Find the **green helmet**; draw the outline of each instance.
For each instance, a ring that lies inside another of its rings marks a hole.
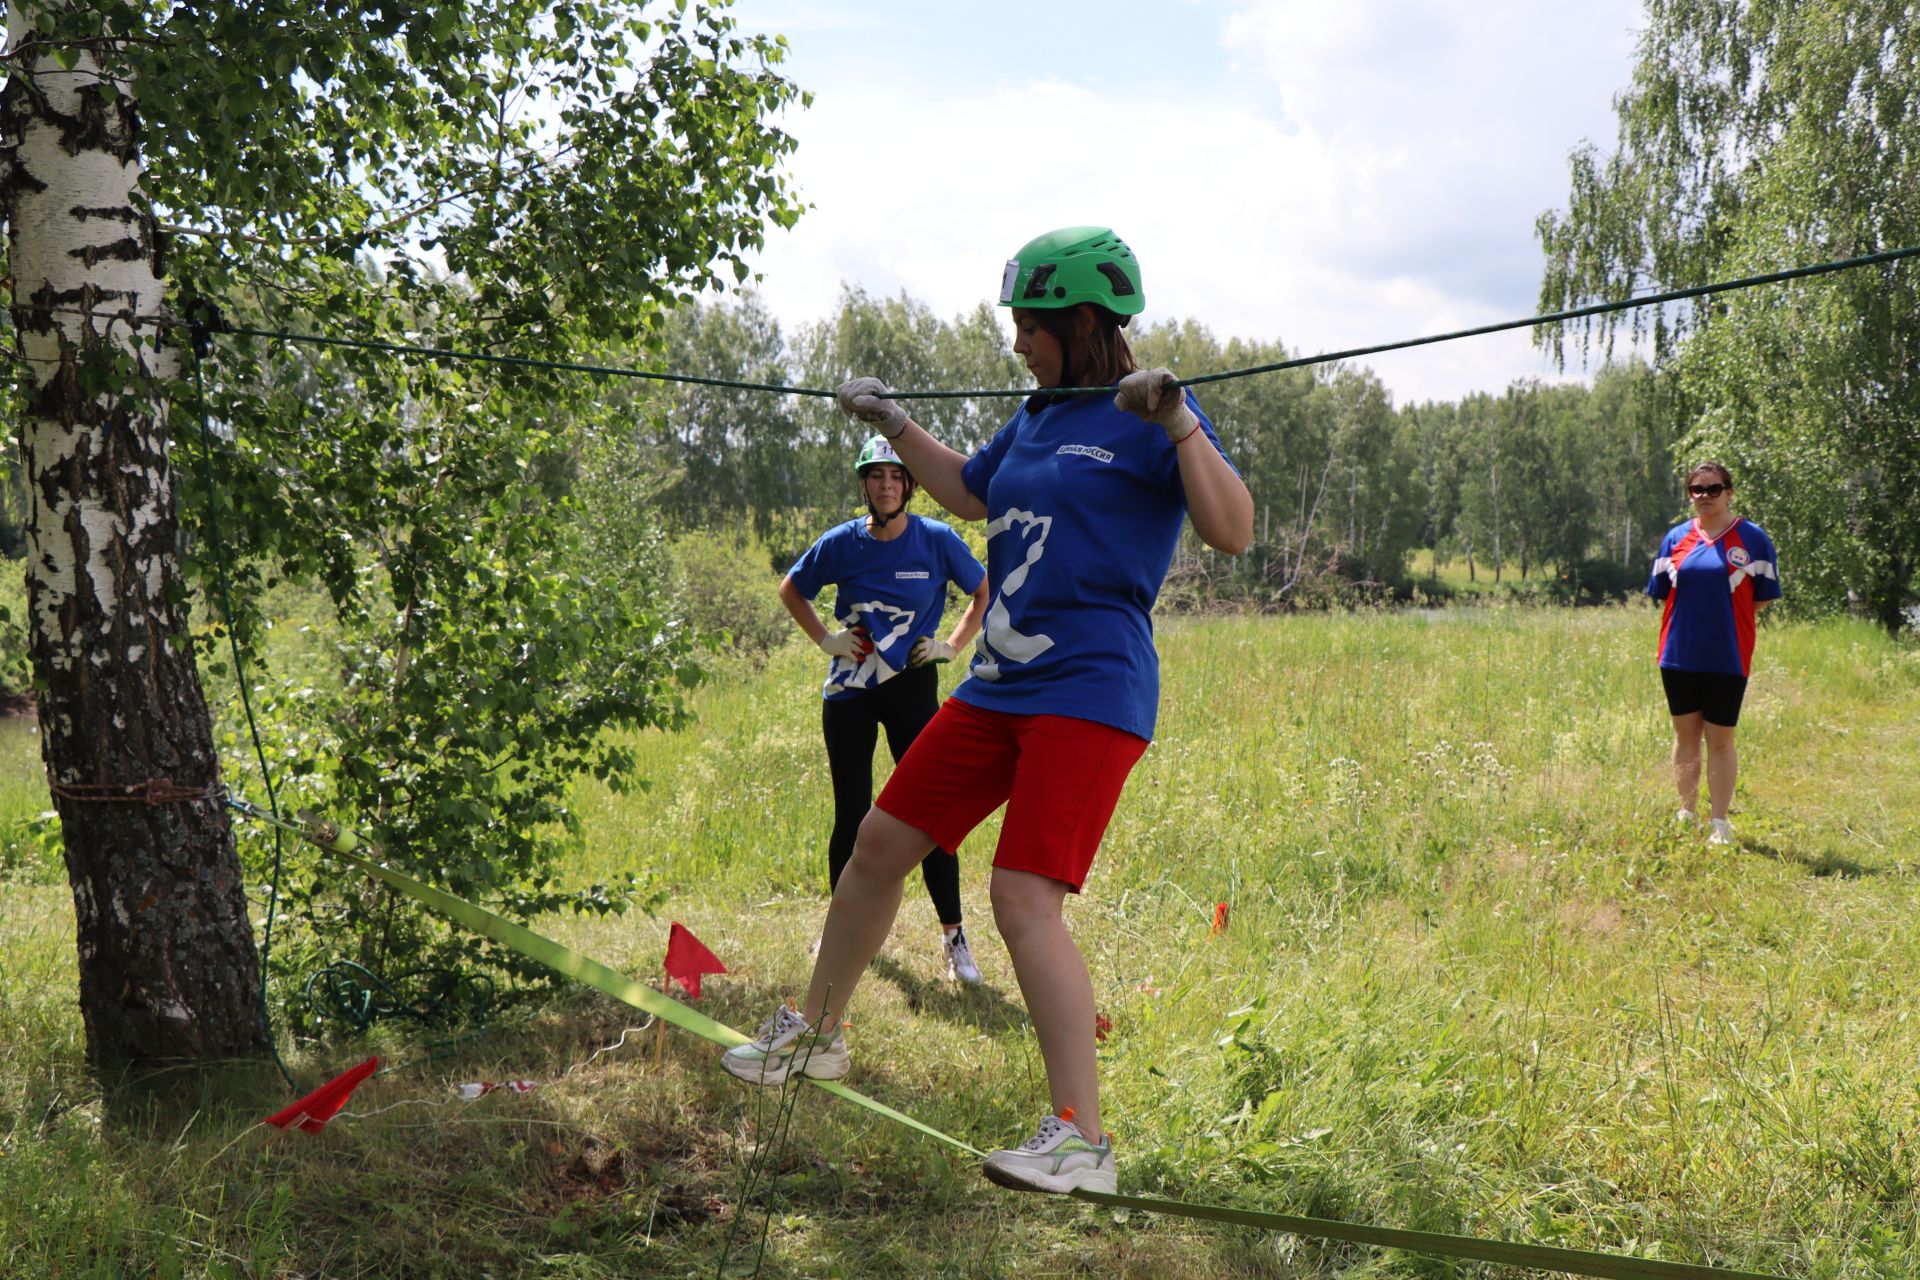
[[[885,436],[875,435],[868,440],[861,450],[856,463],[856,474],[864,476],[867,467],[880,463],[889,463],[901,467],[911,479],[911,474],[899,457],[891,442]]]
[[[1138,261],[1124,242],[1108,227],[1082,226],[1055,230],[1028,242],[1006,266],[999,300],[1001,306],[1040,309],[1065,309],[1083,302],[1100,304],[1124,319],[1144,310],[1144,298]]]
[[[876,435],[867,440],[856,460],[856,474],[861,477],[863,492],[865,477],[869,468],[885,462],[900,467],[905,481],[899,508],[891,513],[882,513],[868,494],[868,509],[875,520],[882,526],[903,515],[917,487],[911,472],[899,457],[892,443],[884,436]]]

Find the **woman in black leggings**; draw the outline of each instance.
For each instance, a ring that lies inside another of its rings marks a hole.
[[[855,465],[869,513],[831,528],[798,559],[779,585],[780,598],[799,626],[831,659],[823,691],[822,723],[834,793],[835,821],[828,848],[830,883],[836,887],[872,798],[872,756],[882,727],[895,763],[938,709],[937,665],[951,660],[977,634],[987,606],[986,571],[948,524],[905,513],[916,484],[884,437],[875,436],[862,450]],[[952,976],[968,984],[981,980],[962,927],[957,856],[937,847],[922,861],[922,874],[944,932],[944,946]],[[971,595],[971,602],[946,639],[937,638],[949,582]],[[828,631],[810,602],[830,583],[836,590],[833,614],[839,629]]]

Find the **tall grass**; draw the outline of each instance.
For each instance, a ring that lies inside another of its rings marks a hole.
[[[1649,612],[1493,610],[1181,622],[1161,628],[1165,685],[1159,736],[1132,779],[1085,894],[1068,910],[1112,1027],[1101,1052],[1107,1123],[1117,1131],[1123,1189],[1847,1280],[1920,1272],[1912,1136],[1919,1121],[1915,837],[1920,821],[1920,652],[1851,623],[1768,627],[1739,737],[1744,763],[1731,852],[1675,827]],[[810,1091],[798,1098],[785,1144],[772,1143],[780,1100],[734,1087],[705,1045],[675,1036],[656,1074],[646,1036],[604,1055],[631,1012],[576,991],[522,1007],[461,1058],[434,1060],[404,1038],[373,1041],[408,1061],[355,1096],[358,1111],[317,1138],[248,1128],[286,1094],[256,1075],[199,1077],[108,1095],[83,1071],[63,888],[19,874],[0,893],[0,1271],[8,1275],[713,1275],[731,1233],[730,1275],[750,1271],[764,1230],[763,1275],[1495,1276],[1507,1271],[1005,1196],[929,1142]],[[704,690],[694,731],[637,736],[648,790],[582,789],[581,881],[642,869],[667,896],[660,915],[545,925],[607,963],[656,976],[670,919],[688,924],[731,965],[700,1004],[741,1027],[802,988],[823,909],[829,792],[819,736],[816,655],[791,647]],[[964,896],[987,987],[963,992],[943,977],[932,910],[915,886],[853,1009],[854,1086],[983,1146],[1023,1138],[1045,1107],[1045,1084],[1007,959],[987,921],[992,822],[961,850]],[[293,1045],[295,1069],[314,1081],[365,1056],[368,1045]],[[512,1075],[546,1082],[529,1095],[452,1103],[448,1083]],[[0,802],[38,806],[30,776]],[[741,1194],[762,1161],[776,1175]]]

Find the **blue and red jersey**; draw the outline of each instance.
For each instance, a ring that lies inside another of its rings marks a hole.
[[[1665,602],[1660,637],[1658,664],[1662,667],[1686,671],[1750,676],[1756,629],[1757,603],[1781,598],[1775,550],[1769,536],[1753,522],[1739,518],[1716,538],[1708,538],[1695,519],[1675,527],[1665,536],[1646,588],[1647,594]]]

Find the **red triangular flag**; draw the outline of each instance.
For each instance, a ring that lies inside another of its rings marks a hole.
[[[727,972],[725,965],[689,931],[677,922],[672,922],[664,964],[668,978],[681,984],[693,998],[699,998],[701,991],[701,978],[703,974],[722,974]]]
[[[319,1133],[350,1097],[354,1090],[377,1070],[381,1060],[375,1056],[325,1084],[286,1108],[266,1118],[265,1123],[284,1129],[295,1125],[307,1133]]]

